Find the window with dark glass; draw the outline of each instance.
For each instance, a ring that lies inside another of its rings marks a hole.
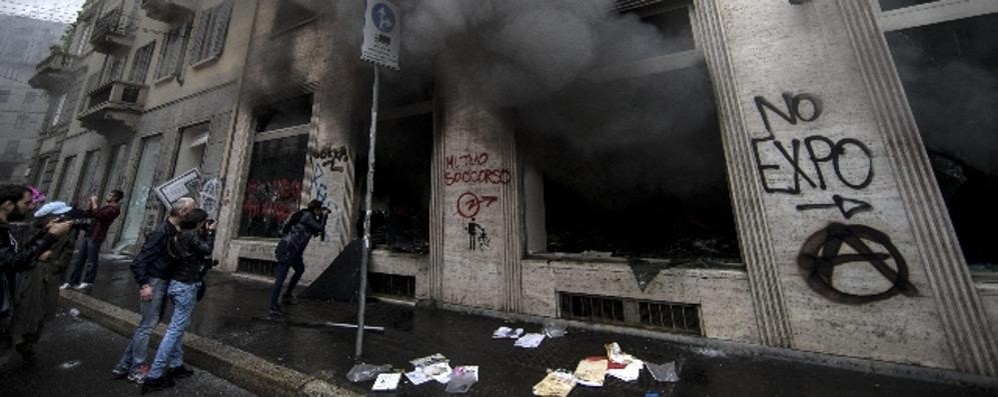
[[[998,220],[998,131],[998,60],[998,13],[965,19],[916,27],[886,33],[887,40],[936,178],[966,261],[975,270],[998,271],[998,246],[995,242],[993,229]]]
[[[250,162],[241,215],[239,234],[244,237],[276,238],[281,224],[300,207],[308,143],[308,126],[311,120],[312,97],[308,95],[261,107],[255,111],[257,131]]]

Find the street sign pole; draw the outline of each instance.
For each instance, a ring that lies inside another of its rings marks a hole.
[[[355,350],[355,359],[359,360],[363,351],[363,343],[365,327],[367,275],[371,248],[371,234],[372,198],[374,186],[376,142],[379,99],[380,71],[376,64],[374,70],[374,76],[368,158],[367,181],[365,196],[365,210],[363,226],[363,234],[364,250],[361,261],[359,294],[358,323]]]
[[[400,36],[398,8],[387,0],[368,0],[365,15],[364,37],[360,59],[374,63],[374,76],[368,158],[367,181],[365,196],[365,207],[363,227],[363,249],[360,272],[358,319],[355,352],[355,360],[360,360],[363,352],[363,344],[365,325],[368,271],[372,245],[371,236],[372,198],[375,180],[375,162],[380,80],[380,70],[382,66],[399,70]]]

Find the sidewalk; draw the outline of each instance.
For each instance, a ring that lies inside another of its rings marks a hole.
[[[521,327],[528,332],[540,332],[540,324],[506,323],[499,319],[430,308],[419,308],[373,302],[368,308],[368,325],[385,326],[385,333],[367,332],[365,340],[364,361],[373,364],[391,364],[396,368],[412,370],[409,360],[439,352],[451,360],[451,365],[480,365],[480,378],[469,394],[527,396],[549,368],[574,370],[579,361],[587,356],[605,355],[604,344],[617,341],[624,351],[650,363],[678,362],[680,383],[656,383],[645,370],[638,381],[629,384],[607,376],[604,388],[576,387],[571,396],[605,395],[644,396],[646,392],[657,391],[663,396],[802,396],[876,396],[887,395],[928,396],[951,395],[974,396],[998,396],[998,382],[963,384],[956,380],[942,380],[948,373],[929,381],[920,373],[927,370],[911,367],[912,375],[900,376],[823,365],[767,355],[750,354],[709,347],[712,342],[704,340],[705,347],[641,337],[571,328],[565,337],[546,340],[534,350],[514,347],[511,340],[492,340],[491,333],[500,326]],[[344,376],[354,364],[353,357],[355,331],[319,326],[325,322],[356,323],[356,305],[307,301],[289,308],[288,322],[274,322],[267,317],[269,284],[213,271],[208,277],[208,295],[197,306],[189,332],[249,353],[268,362],[306,374],[360,394],[368,394],[373,382],[350,384]],[[90,296],[134,313],[138,306],[136,288],[126,261],[104,261]],[[419,386],[408,384],[404,378],[397,393],[388,395],[446,395],[443,385],[432,381]],[[953,379],[967,379],[953,372]]]

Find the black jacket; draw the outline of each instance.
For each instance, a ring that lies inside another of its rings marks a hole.
[[[297,254],[303,253],[312,237],[321,236],[325,230],[324,220],[318,217],[311,211],[301,209],[302,213],[298,222],[291,226],[289,233],[281,238],[288,244],[288,249]]]
[[[214,233],[207,233],[203,234],[197,230],[185,230],[173,237],[168,245],[168,251],[170,258],[170,279],[176,281],[187,283],[200,282],[204,271],[211,267],[211,255],[214,243]]]
[[[178,232],[177,228],[171,223],[167,221],[157,225],[147,237],[142,247],[132,262],[131,269],[136,280],[140,286],[149,283],[150,278],[169,279],[170,270],[169,265],[169,259],[167,251],[167,245]]]
[[[56,237],[46,233],[28,241],[19,242],[14,236],[9,224],[0,224],[0,317],[6,316],[12,306],[11,302],[13,294],[16,289],[16,274],[29,269],[33,267],[38,257],[46,250],[59,240]]]

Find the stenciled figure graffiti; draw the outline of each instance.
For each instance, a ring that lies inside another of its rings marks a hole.
[[[476,223],[474,218],[471,218],[471,222],[468,223],[467,228],[469,235],[469,249],[473,251],[477,249],[483,249],[488,248],[490,242],[486,230],[480,225]]]

